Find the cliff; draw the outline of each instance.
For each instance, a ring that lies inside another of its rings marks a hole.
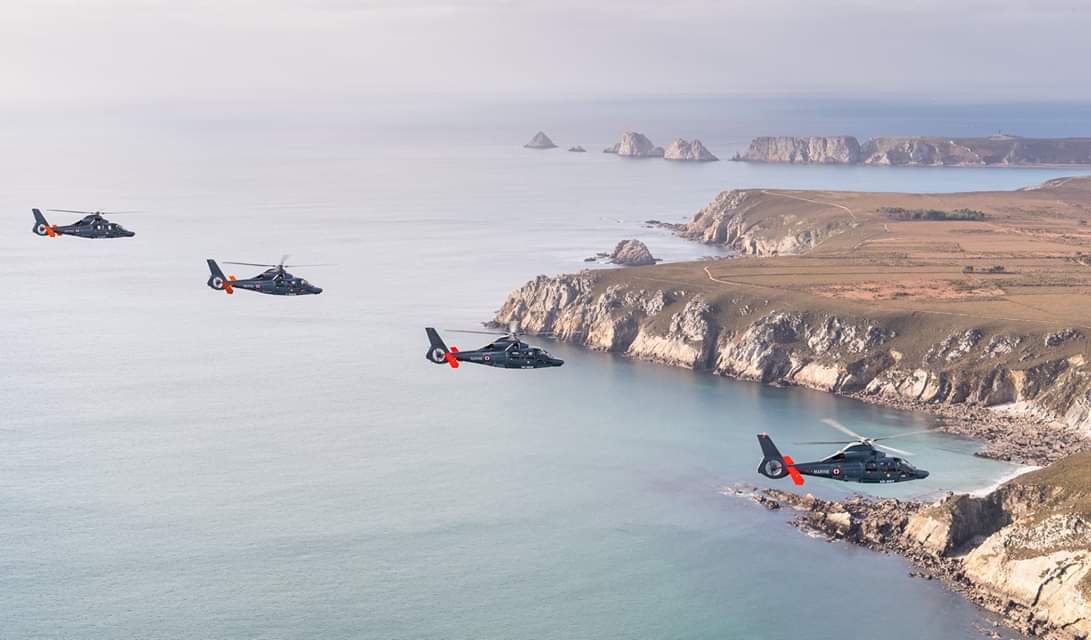
[[[759,162],[814,164],[852,164],[860,161],[860,146],[856,138],[851,136],[834,136],[832,137],[759,137],[754,139],[745,153],[735,159],[744,161]]]
[[[733,190],[722,192],[697,213],[679,234],[684,237],[708,244],[722,245],[743,254],[761,256],[796,254],[812,249],[831,236],[844,232],[852,226],[853,220],[835,212],[813,211],[814,207],[806,202],[770,198],[764,190]]]
[[[794,524],[840,539],[878,550],[897,551],[923,570],[910,575],[940,579],[984,606],[1004,615],[1011,625],[1036,637],[1073,639],[1091,637],[1091,452],[1077,453],[1008,482],[986,496],[951,495],[932,505],[888,499],[871,499],[859,496],[837,503],[777,490],[767,490],[756,499],[769,509],[783,503],[803,512]]]
[[[1091,177],[1052,181],[1032,190],[959,194],[912,194],[738,190],[721,192],[680,231],[689,238],[734,247],[742,256],[722,261],[673,264],[537,278],[511,293],[494,319],[500,326],[516,320],[529,333],[550,333],[586,347],[747,380],[808,387],[883,404],[928,411],[940,417],[942,428],[988,442],[984,456],[1042,464],[1086,445],[1091,429],[1091,287],[1091,271],[1080,249],[1091,243],[1086,221],[1091,202]],[[988,212],[978,217],[897,220],[887,214],[891,209]]]
[[[695,139],[691,142],[681,138],[674,138],[671,144],[666,150],[663,158],[667,160],[688,161],[704,162],[713,161],[718,161],[718,158],[709,151],[700,141]]]
[[[655,146],[647,137],[640,133],[634,132],[625,132],[620,142],[604,149],[604,153],[611,153],[626,157],[637,157],[641,158],[652,157],[664,157],[664,151],[661,147]]]
[[[748,150],[736,159],[745,161],[816,164],[826,163],[907,166],[1028,166],[1051,165],[1091,165],[1091,138],[1034,139],[1011,136],[995,136],[984,138],[902,137],[876,137],[861,145],[852,136],[833,137],[758,137],[753,140]]]

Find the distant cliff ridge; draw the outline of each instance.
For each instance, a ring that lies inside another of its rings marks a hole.
[[[1066,138],[1046,139],[1024,138],[1007,135],[998,135],[985,138],[900,137],[877,137],[861,145],[853,136],[811,137],[758,137],[753,140],[746,152],[734,158],[741,161],[807,164],[863,164],[905,166],[1023,166],[1046,165],[1091,165],[1091,138]]]
[[[860,161],[860,146],[856,138],[851,136],[836,136],[832,137],[759,137],[754,139],[746,153],[736,159],[746,161],[809,164],[854,164]]]

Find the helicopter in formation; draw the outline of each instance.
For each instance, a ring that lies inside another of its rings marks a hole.
[[[461,351],[454,345],[448,347],[435,329],[430,327],[425,330],[431,344],[425,358],[438,365],[447,364],[453,368],[458,368],[464,362],[509,369],[533,369],[563,366],[564,361],[553,357],[543,349],[531,346],[519,339],[520,335],[515,326],[509,326],[509,333],[498,336],[496,332],[466,330],[448,330],[455,333],[480,334],[494,336],[495,340],[477,350]]]
[[[52,225],[47,220],[41,211],[35,207],[32,211],[35,221],[33,231],[36,235],[54,237],[65,235],[91,239],[133,237],[135,233],[126,229],[119,224],[111,222],[104,217],[104,212],[112,215],[131,212],[118,212],[86,211],[55,209],[47,209],[51,212],[56,212],[84,214],[83,218],[69,225]]]
[[[860,435],[834,420],[826,419],[824,423],[850,436],[856,440],[804,442],[795,444],[807,445],[828,444],[846,444],[837,452],[818,461],[796,463],[791,456],[781,454],[767,433],[756,435],[764,456],[758,468],[758,473],[773,480],[789,476],[798,487],[804,484],[803,475],[866,483],[895,483],[923,479],[929,477],[929,472],[918,468],[900,457],[889,457],[883,450],[904,455],[914,455],[909,452],[878,443],[879,441],[922,434],[929,431],[918,431],[877,438],[868,438]]]
[[[279,264],[267,264],[225,261],[224,264],[261,267],[268,267],[265,271],[251,278],[238,279],[233,275],[225,275],[215,260],[206,259],[211,274],[206,284],[211,288],[231,295],[236,288],[265,294],[286,296],[315,295],[322,293],[323,289],[313,285],[306,280],[286,271],[286,267],[323,266],[325,265],[287,265],[283,263],[289,258],[285,254]]]

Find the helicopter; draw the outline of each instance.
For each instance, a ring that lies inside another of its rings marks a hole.
[[[51,209],[47,211],[81,214],[85,214],[83,218],[72,224],[59,226],[48,223],[41,211],[35,207],[32,211],[36,223],[32,229],[35,235],[53,237],[64,235],[93,239],[107,238],[133,237],[135,233],[126,229],[117,223],[112,223],[104,217],[104,213],[114,214],[131,212],[120,212],[84,211],[57,209]]]
[[[531,346],[520,340],[517,329],[514,324],[509,326],[509,332],[498,337],[490,343],[478,349],[469,351],[461,351],[454,345],[448,348],[435,329],[430,327],[425,329],[431,345],[426,355],[427,360],[439,365],[448,364],[453,368],[458,368],[461,362],[466,362],[508,369],[533,369],[562,366],[564,361],[551,356],[548,352],[540,348]],[[496,332],[465,330],[448,330],[455,333],[461,333],[497,336]]]
[[[277,265],[241,262],[225,262],[225,264],[264,267],[269,267],[263,272],[251,278],[238,280],[234,274],[226,277],[214,259],[206,259],[211,273],[206,285],[217,291],[221,290],[228,294],[233,294],[235,288],[243,289],[265,294],[286,296],[315,295],[322,293],[323,289],[311,284],[304,279],[295,276],[284,269],[288,267],[309,266],[325,266],[323,265],[284,265],[289,255],[285,255]]]
[[[882,440],[918,435],[928,431],[918,431],[877,438],[867,438],[856,433],[834,420],[824,419],[824,423],[854,438],[850,441],[825,441],[796,443],[805,445],[822,444],[846,444],[837,452],[818,461],[797,463],[789,456],[781,454],[767,433],[759,433],[757,437],[764,456],[758,468],[758,473],[772,479],[778,479],[789,475],[796,486],[804,485],[803,475],[866,483],[895,483],[923,479],[929,476],[929,471],[917,468],[902,458],[887,456],[883,450],[904,455],[914,455],[910,452],[877,443]]]

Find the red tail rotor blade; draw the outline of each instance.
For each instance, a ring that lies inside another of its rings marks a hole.
[[[783,457],[788,472],[792,479],[793,483],[797,486],[804,486],[804,480],[800,472],[796,469],[794,461],[791,456],[785,455]]]
[[[453,353],[449,352],[445,354],[445,358],[452,368],[458,368],[460,365],[460,363]]]

